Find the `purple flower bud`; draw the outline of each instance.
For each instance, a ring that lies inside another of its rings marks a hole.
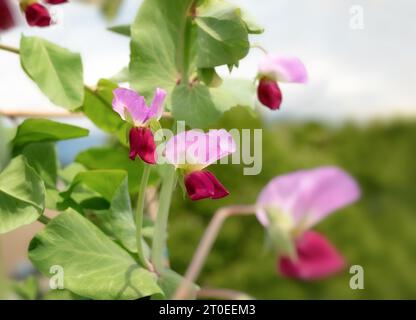
[[[282,102],[282,94],[277,82],[263,77],[260,81],[257,92],[259,101],[264,105],[273,110],[279,109]]]
[[[6,30],[12,28],[15,24],[12,11],[10,5],[9,0],[0,0],[0,30]]]
[[[219,199],[227,196],[229,193],[225,188],[218,180],[215,175],[208,171],[196,171],[189,174],[185,176],[185,186],[188,194],[191,200],[195,201],[208,198],[213,199]]]
[[[138,156],[145,162],[151,164],[156,164],[156,145],[154,139],[153,133],[149,128],[141,127],[135,127],[130,130],[129,136],[130,148],[130,152],[129,156],[132,161]]]
[[[26,19],[29,25],[32,26],[43,27],[50,26],[52,22],[52,20],[48,10],[46,7],[38,3],[34,3],[29,5],[25,8],[25,13]]]

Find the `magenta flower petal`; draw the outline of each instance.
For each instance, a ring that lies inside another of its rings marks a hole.
[[[188,194],[190,198],[194,201],[205,199],[220,199],[230,194],[226,189],[211,172],[207,171],[195,171],[185,176],[185,186]]]
[[[141,124],[147,120],[148,113],[148,109],[146,105],[145,99],[134,91],[129,89],[123,88],[118,88],[113,91],[114,97],[112,104],[113,106],[113,110],[117,112],[123,120],[126,120],[126,112],[128,112],[133,120],[138,124]]]
[[[321,234],[309,231],[303,234],[301,238],[296,241],[297,259],[292,259],[288,257],[280,257],[278,261],[278,269],[283,276],[290,278],[295,278],[305,280],[312,280],[326,278],[344,269],[345,265],[344,259],[334,246]]]
[[[258,219],[263,225],[268,226],[268,220],[266,212],[268,208],[275,208],[286,214],[290,215],[294,222],[295,226],[304,230],[308,229],[336,210],[357,200],[360,196],[360,190],[358,185],[354,179],[346,172],[336,167],[322,167],[310,170],[304,170],[276,177],[263,189],[258,198],[257,203],[257,215]]]
[[[130,130],[129,136],[130,148],[130,153],[129,158],[134,161],[137,156],[141,158],[145,162],[151,164],[156,164],[156,145],[154,139],[152,131],[148,128],[139,127],[135,127]]]
[[[260,80],[259,85],[257,91],[258,98],[261,103],[269,108],[269,109],[274,110],[279,109],[282,102],[282,94],[280,89],[278,85],[275,81],[267,79],[268,78],[264,78]]]
[[[232,136],[226,130],[222,129],[220,130],[210,130],[207,134],[199,130],[191,130],[180,133],[169,140],[166,145],[165,154],[167,161],[179,167],[184,167],[187,165],[193,165],[201,169],[236,151],[236,145]]]
[[[150,108],[148,112],[148,118],[154,118],[159,119],[162,117],[163,111],[163,107],[164,103],[167,93],[164,89],[157,88]]]
[[[62,4],[68,2],[68,0],[44,0],[47,4],[54,5]]]
[[[0,31],[3,30],[7,30],[11,28],[15,25],[15,21],[11,7],[9,0],[0,0]]]
[[[277,81],[282,82],[302,83],[306,83],[308,80],[307,70],[301,60],[293,56],[275,55],[270,54],[263,57],[259,65],[259,74],[263,76],[269,77]]]
[[[52,20],[48,10],[46,7],[38,3],[34,3],[26,7],[25,12],[25,16],[27,21],[30,26],[44,27],[49,26],[52,24]]]

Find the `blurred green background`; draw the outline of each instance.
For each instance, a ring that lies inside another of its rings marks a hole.
[[[317,229],[325,234],[344,255],[350,265],[362,265],[365,273],[364,290],[351,290],[349,286],[350,277],[349,270],[324,281],[306,282],[282,279],[276,272],[276,256],[266,249],[263,229],[254,217],[234,217],[227,221],[208,259],[199,282],[200,286],[231,288],[243,291],[257,298],[270,299],[416,299],[416,167],[414,163],[416,155],[416,121],[397,120],[370,124],[362,126],[347,123],[339,126],[331,126],[314,123],[301,123],[297,124],[277,123],[263,131],[263,172],[257,176],[244,176],[241,165],[217,165],[213,170],[220,180],[229,188],[231,195],[224,200],[195,202],[183,201],[180,189],[174,198],[174,206],[170,216],[170,233],[169,244],[172,267],[180,272],[184,272],[201,237],[215,210],[224,205],[254,203],[262,187],[274,176],[299,169],[325,165],[338,165],[351,173],[360,183],[363,195],[360,201],[339,211],[318,225]],[[261,128],[262,124],[243,110],[228,113],[219,127],[232,128]]]

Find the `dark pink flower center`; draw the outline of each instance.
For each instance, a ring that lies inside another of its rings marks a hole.
[[[49,12],[46,7],[38,3],[35,3],[30,5],[25,9],[25,13],[26,19],[29,25],[32,26],[45,27],[51,25],[52,21]]]
[[[0,0],[0,30],[6,30],[14,26],[15,23],[14,20],[10,5],[9,0]]]
[[[306,280],[311,280],[324,278],[342,270],[345,265],[344,259],[333,245],[322,235],[316,232],[308,231],[303,234],[296,242],[297,259],[293,259],[284,256],[279,258],[278,263],[278,268],[283,275],[289,278],[296,278]]]
[[[187,192],[189,196],[193,201],[210,198],[211,199],[219,199],[225,197],[230,193],[226,189],[218,180],[215,175],[208,171],[195,171],[185,176],[185,185]]]
[[[60,4],[68,2],[68,0],[44,0],[45,2],[49,4],[54,5]]]
[[[282,102],[282,94],[280,89],[278,85],[275,81],[265,78],[260,80],[260,82],[257,91],[259,101],[264,105],[273,110],[279,109]]]
[[[138,156],[145,162],[151,164],[156,164],[156,145],[154,139],[153,133],[149,128],[139,127],[135,127],[130,130],[129,136],[130,148],[130,152],[129,157],[133,160]]]

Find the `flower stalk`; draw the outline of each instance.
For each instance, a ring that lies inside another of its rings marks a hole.
[[[165,252],[167,236],[167,228],[169,212],[173,190],[175,185],[175,180],[176,174],[174,166],[167,166],[165,172],[159,198],[159,206],[155,224],[154,235],[152,247],[152,262],[157,272],[161,273],[164,268]]]
[[[179,300],[188,298],[189,288],[189,283],[194,283],[200,273],[208,255],[211,250],[220,230],[226,219],[232,216],[242,216],[253,215],[257,209],[252,205],[236,205],[234,206],[229,206],[218,209],[205,232],[197,248],[190,264],[185,274],[184,279],[175,294],[173,298]]]
[[[136,231],[137,255],[140,263],[145,266],[149,269],[151,269],[151,265],[147,260],[144,254],[142,235],[142,231],[144,212],[145,198],[145,194],[150,174],[151,170],[151,165],[144,164],[139,190],[135,215]]]

